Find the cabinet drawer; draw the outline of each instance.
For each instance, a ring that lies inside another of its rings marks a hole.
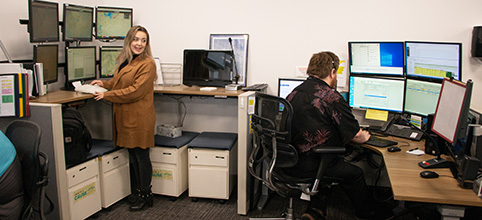
[[[185,146],[179,149],[175,148],[159,147],[152,147],[150,153],[151,161],[155,162],[172,163],[177,163],[179,151],[184,150],[185,150]]]
[[[229,151],[225,150],[221,150],[201,149],[194,149],[190,148],[189,151],[188,155],[189,159],[188,158],[189,165],[195,165],[214,166],[227,167],[229,163]]]
[[[122,149],[100,157],[101,165],[101,172],[106,172],[111,170],[124,164],[129,163],[129,157],[127,149]]]
[[[66,171],[67,173],[67,183],[68,187],[71,187],[86,180],[95,176],[98,176],[99,172],[99,168],[97,160],[97,158],[90,160],[71,168]]]

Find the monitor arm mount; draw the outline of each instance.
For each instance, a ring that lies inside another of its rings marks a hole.
[[[229,36],[228,40],[230,44],[232,51],[233,55],[233,59],[234,69],[236,73],[234,77],[235,81],[235,84],[239,84],[238,83],[240,77],[237,67],[236,61],[234,48],[232,42],[232,38],[230,37]]]

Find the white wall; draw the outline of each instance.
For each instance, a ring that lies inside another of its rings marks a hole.
[[[480,94],[482,90],[482,64],[470,57],[471,37],[473,26],[482,25],[482,17],[480,13],[482,1],[478,0],[455,1],[445,0],[406,0],[402,1],[370,0],[363,1],[351,0],[328,1],[318,0],[302,0],[298,1],[278,0],[249,0],[241,1],[217,0],[189,1],[183,0],[173,1],[159,0],[155,1],[109,0],[98,1],[92,0],[66,1],[67,2],[93,6],[100,5],[134,7],[134,23],[145,26],[150,32],[152,39],[152,48],[155,55],[161,58],[162,62],[182,63],[182,49],[189,48],[208,48],[210,33],[249,33],[248,70],[248,84],[265,82],[269,84],[269,92],[275,94],[277,87],[277,78],[281,76],[294,76],[296,66],[306,66],[312,54],[319,51],[330,50],[336,53],[343,59],[347,59],[347,41],[402,41],[409,40],[463,42],[463,81],[471,78],[474,82],[474,94]],[[4,43],[14,59],[31,58],[32,52],[25,26],[18,25],[18,18],[27,18],[27,0],[6,0],[0,14],[1,27],[0,38]],[[473,95],[472,106],[482,110],[482,100]],[[5,60],[2,54],[0,60]]]

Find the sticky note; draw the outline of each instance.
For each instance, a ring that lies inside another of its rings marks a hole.
[[[371,109],[367,109],[366,111],[365,118],[368,119],[378,120],[383,121],[387,121],[388,117],[388,111],[379,110]]]

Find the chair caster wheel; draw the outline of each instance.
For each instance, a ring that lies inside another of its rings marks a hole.
[[[219,200],[220,205],[221,204],[225,204],[226,202],[226,200]]]
[[[197,202],[198,200],[198,198],[192,198],[191,201],[193,202]]]

